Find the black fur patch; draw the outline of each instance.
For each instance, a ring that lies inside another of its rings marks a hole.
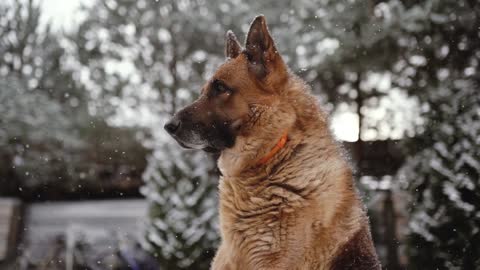
[[[210,147],[215,149],[219,151],[223,150],[223,149],[232,147],[235,143],[236,136],[230,128],[230,123],[225,121],[214,121],[211,127],[204,127],[205,137],[207,140]]]
[[[346,243],[339,250],[332,263],[331,268],[333,270],[372,270],[381,269],[381,266],[375,251],[371,238],[370,233],[367,226],[365,226],[360,230]]]

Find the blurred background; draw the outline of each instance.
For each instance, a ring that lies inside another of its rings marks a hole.
[[[358,187],[368,208],[375,244],[385,269],[480,269],[480,3],[476,0],[309,0],[219,1],[197,0],[5,0],[0,2],[0,269],[207,269],[218,244],[217,197],[217,174],[214,157],[201,152],[183,151],[163,130],[163,123],[174,111],[195,99],[202,84],[224,60],[224,33],[231,28],[242,40],[254,15],[265,14],[278,48],[292,70],[312,86],[314,94],[331,116],[331,128],[352,157]]]

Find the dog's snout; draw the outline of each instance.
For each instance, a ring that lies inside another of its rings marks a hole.
[[[164,127],[167,132],[171,134],[175,134],[178,131],[181,124],[180,120],[177,118],[175,117],[166,123]]]

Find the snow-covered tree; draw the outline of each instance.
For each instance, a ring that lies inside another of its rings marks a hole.
[[[480,42],[480,5],[473,1],[455,1],[421,1],[410,4],[423,17],[412,34],[402,39],[402,43],[410,48],[403,64],[405,73],[404,80],[411,92],[416,94],[422,102],[423,129],[409,145],[409,158],[399,174],[400,179],[411,195],[410,208],[411,218],[409,224],[410,230],[408,251],[411,269],[422,269],[426,267],[433,269],[480,269],[480,147],[480,96],[478,90],[480,86],[479,68]]]
[[[77,83],[73,71],[76,60],[69,56],[68,45],[63,35],[51,31],[48,25],[41,25],[41,8],[38,1],[30,0],[6,1],[0,3],[0,163],[0,195],[18,196],[30,199],[43,199],[42,194],[49,193],[55,196],[62,193],[74,193],[84,187],[101,186],[102,181],[96,178],[109,165],[113,167],[129,158],[119,154],[131,148],[142,150],[138,144],[133,143],[133,135],[130,131],[114,129],[106,125],[104,119],[91,116],[88,111],[89,98],[84,88]],[[132,167],[142,162],[128,162]],[[83,198],[89,194],[82,194]],[[102,165],[98,164],[101,158]]]
[[[55,159],[60,158],[62,145],[68,145],[77,146],[79,143],[76,138],[68,135],[68,123],[67,118],[63,116],[61,106],[47,97],[43,92],[29,90],[25,84],[14,76],[1,77],[0,86],[0,112],[2,116],[0,120],[0,144],[2,159],[2,164],[0,170],[0,177],[2,185],[2,193],[11,195],[28,187],[38,185],[43,175],[51,176],[60,164]],[[54,129],[50,124],[50,120],[55,122]]]
[[[416,269],[427,264],[436,269],[479,269],[480,261],[480,234],[479,230],[480,218],[480,147],[480,97],[478,93],[478,86],[467,82],[460,82],[459,89],[452,85],[450,90],[438,89],[439,92],[444,91],[447,95],[433,94],[432,99],[441,104],[435,111],[430,112],[433,119],[428,133],[433,144],[410,158],[402,170],[404,181],[412,196],[411,206],[409,251],[411,267]]]
[[[75,44],[80,65],[79,72],[84,74],[82,82],[96,100],[94,109],[98,114],[107,115],[111,124],[119,126],[134,126],[145,131],[142,141],[152,152],[148,159],[148,165],[144,173],[145,186],[141,190],[150,202],[150,220],[147,225],[144,246],[156,256],[165,269],[207,269],[218,240],[216,225],[216,178],[213,173],[215,167],[213,159],[200,152],[182,151],[176,142],[165,133],[163,126],[173,113],[196,97],[202,84],[212,71],[223,59],[223,35],[217,34],[225,31],[206,5],[200,1],[141,1],[99,1],[88,10],[90,16],[79,28],[74,39],[81,41]]]
[[[10,3],[0,3],[0,81],[0,154],[3,158],[0,167],[0,179],[3,193],[8,195],[19,194],[25,189],[43,184],[49,181],[56,181],[58,177],[65,176],[62,172],[67,171],[68,163],[64,161],[75,157],[65,153],[64,149],[78,149],[83,146],[73,130],[72,112],[81,105],[80,97],[69,85],[72,81],[68,73],[62,72],[61,64],[63,51],[56,37],[48,29],[40,29],[39,25],[40,17],[40,7],[33,1],[14,1]]]

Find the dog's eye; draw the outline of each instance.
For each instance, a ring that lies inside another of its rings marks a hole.
[[[231,92],[230,88],[227,87],[223,82],[216,80],[213,84],[213,94],[216,95],[220,95],[225,93],[229,93]]]

